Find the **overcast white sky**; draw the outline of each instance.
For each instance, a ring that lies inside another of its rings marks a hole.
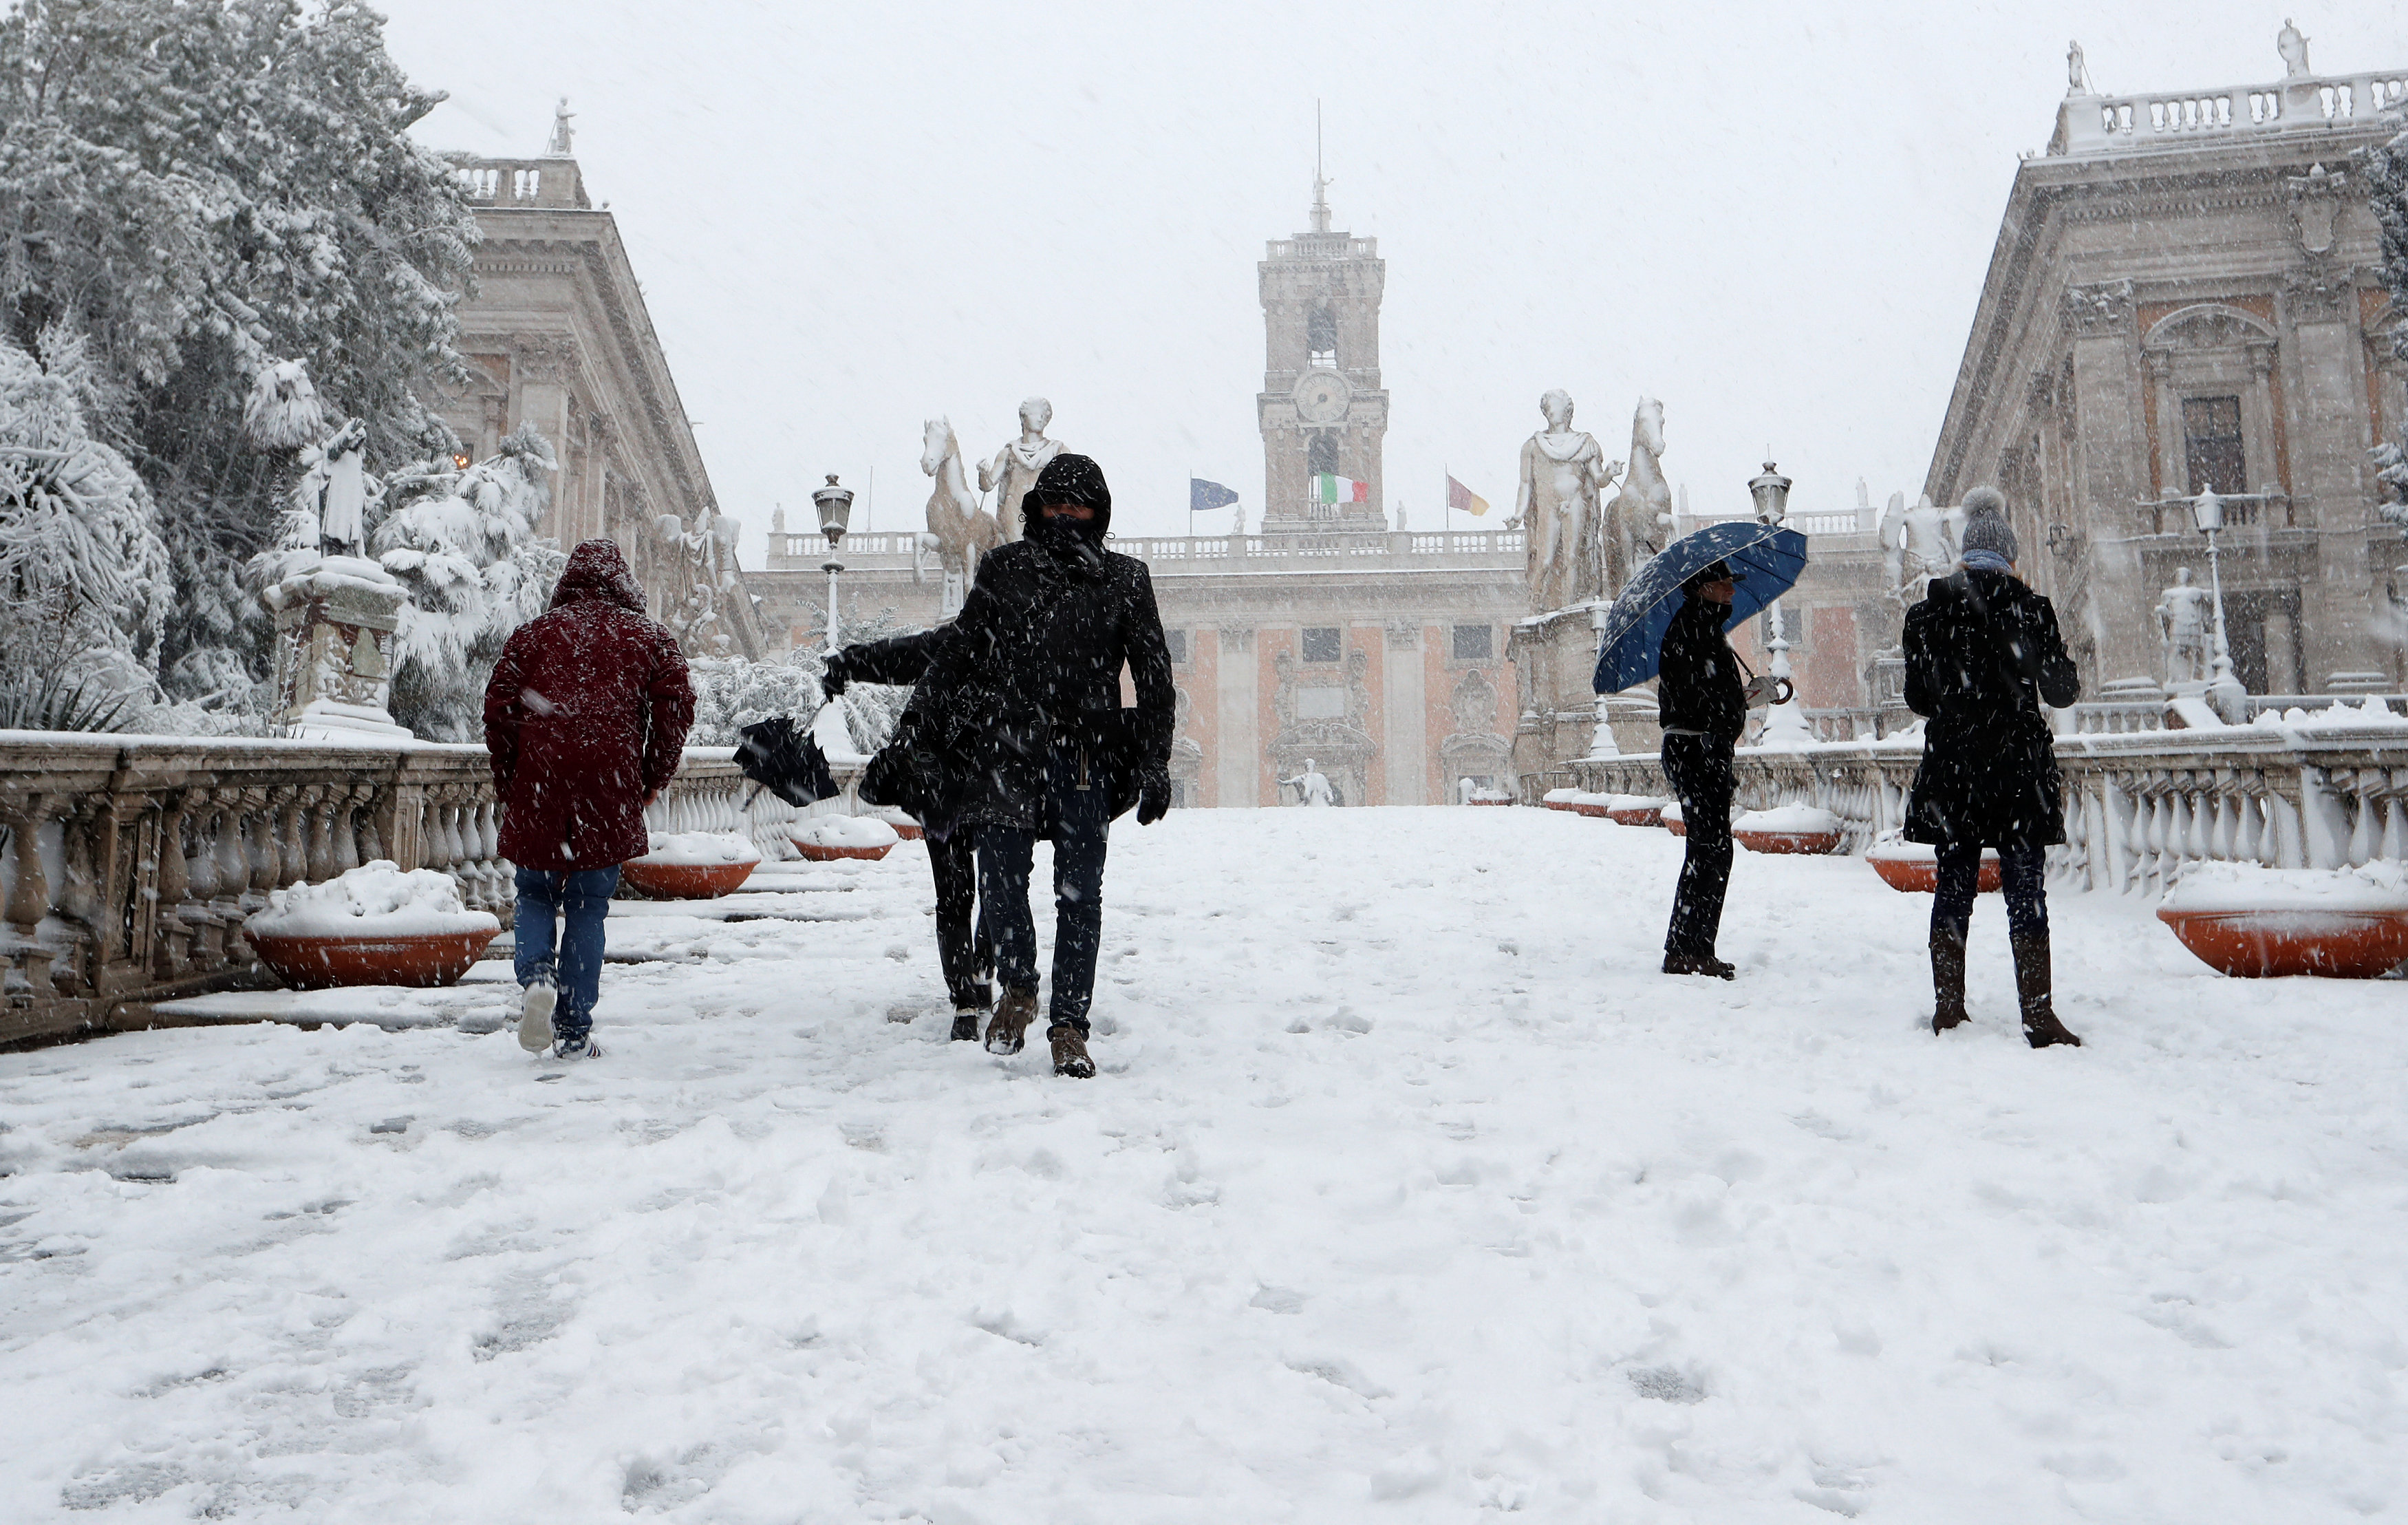
[[[540,151],[557,95],[569,96],[588,192],[616,213],[724,510],[746,520],[744,559],[756,567],[773,502],[800,528],[821,472],[876,488],[875,528],[919,526],[929,485],[917,468],[923,419],[949,414],[973,459],[1010,437],[1023,396],[1052,397],[1055,437],[1103,463],[1123,534],[1184,534],[1188,472],[1228,482],[1258,519],[1264,473],[1254,407],[1265,359],[1255,267],[1265,242],[1304,226],[1320,97],[1337,226],[1377,237],[1388,266],[1382,361],[1392,401],[1385,488],[1418,529],[1438,524],[1445,468],[1510,511],[1516,455],[1546,387],[1565,386],[1612,457],[1626,456],[1632,403],[1642,391],[1665,402],[1669,472],[1699,509],[1737,507],[1769,444],[1809,511],[1920,489],[2019,153],[2044,146],[2065,87],[2065,43],[2078,37],[2102,93],[2276,79],[2280,8],[2222,0],[1966,6],[1319,4],[906,6],[583,0],[391,0],[390,47],[414,79],[452,94],[421,129],[434,145],[504,155]],[[2398,2],[2293,3],[2319,73],[2408,64]]]

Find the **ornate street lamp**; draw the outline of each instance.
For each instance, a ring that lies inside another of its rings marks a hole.
[[[2214,625],[2214,676],[2206,687],[2210,703],[2228,724],[2242,724],[2246,718],[2246,692],[2235,676],[2229,648],[2225,605],[2221,591],[2218,537],[2224,526],[2225,513],[2223,499],[2211,487],[2201,491],[2190,505],[2195,524],[2207,540]]]
[[[826,474],[826,484],[811,493],[823,531],[829,544],[829,558],[823,566],[828,577],[827,608],[827,649],[832,655],[838,647],[838,575],[843,568],[836,558],[848,525],[853,496],[853,492],[839,485],[837,474]]]
[[[1811,739],[1810,727],[1794,703],[1795,690],[1781,601],[1776,597],[1767,606],[1766,614],[1771,630],[1766,644],[1771,657],[1769,672],[1791,697],[1773,705],[1767,714],[1766,733],[1781,734],[1791,740]],[[1779,526],[1784,520],[1792,479],[1778,472],[1775,463],[1767,460],[1760,474],[1747,483],[1760,523]]]

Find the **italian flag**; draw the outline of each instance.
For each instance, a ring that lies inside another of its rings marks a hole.
[[[1366,483],[1332,474],[1323,473],[1312,476],[1312,501],[1322,504],[1368,502],[1368,487]]]

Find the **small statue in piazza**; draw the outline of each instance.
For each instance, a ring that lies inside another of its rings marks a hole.
[[[995,514],[1006,541],[1018,541],[1023,536],[1023,499],[1044,468],[1059,453],[1062,444],[1043,433],[1054,416],[1049,399],[1033,396],[1020,404],[1021,436],[1002,446],[991,460],[980,464],[977,475],[981,492],[997,492]]]
[[[2156,611],[2165,649],[2169,686],[2206,681],[2211,666],[2210,629],[2213,615],[2211,594],[2194,584],[2190,568],[2178,568],[2176,584],[2164,590]]]
[[[1539,401],[1547,427],[1530,437],[1522,450],[1515,511],[1506,525],[1526,530],[1527,577],[1533,611],[1544,612],[1606,596],[1602,492],[1622,470],[1622,462],[1608,462],[1593,435],[1572,429],[1573,400],[1562,389],[1550,389]]]
[[[1283,787],[1291,786],[1298,789],[1299,804],[1308,807],[1331,807],[1337,803],[1335,789],[1327,777],[1317,770],[1314,757],[1305,757],[1298,776],[1279,781]]]
[[[298,457],[305,473],[294,488],[294,502],[317,520],[316,548],[322,554],[358,557],[365,554],[365,515],[373,488],[364,468],[365,424],[353,418],[319,444],[303,449]]]

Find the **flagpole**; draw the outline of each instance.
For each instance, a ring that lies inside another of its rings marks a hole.
[[[1442,500],[1446,506],[1442,512],[1442,531],[1451,535],[1452,485],[1451,468],[1442,464],[1442,474],[1447,478],[1442,492]]]

